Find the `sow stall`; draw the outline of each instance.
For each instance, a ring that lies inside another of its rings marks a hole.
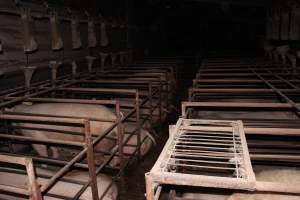
[[[205,60],[197,73],[196,79],[193,80],[193,85],[188,92],[188,101],[182,103],[182,116],[175,126],[171,126],[169,132],[170,136],[160,156],[151,171],[146,174],[146,180],[147,200],[159,199],[164,186],[171,190],[169,197],[173,199],[181,199],[180,195],[176,195],[177,190],[181,191],[187,189],[181,186],[228,189],[270,192],[292,193],[299,194],[299,189],[290,184],[282,184],[278,182],[261,182],[256,180],[251,165],[253,164],[294,166],[299,164],[299,138],[300,134],[299,107],[299,83],[298,75],[292,73],[293,69],[288,66],[275,65],[259,60],[225,59]]]
[[[1,137],[8,147],[2,154],[8,156],[18,156],[16,160],[23,159],[23,156],[27,157],[31,157],[34,163],[44,164],[58,166],[62,166],[46,185],[41,188],[42,195],[51,195],[47,192],[59,179],[73,167],[81,169],[88,170],[90,175],[90,181],[83,184],[81,182],[82,187],[73,198],[78,198],[91,184],[93,196],[93,199],[99,199],[95,177],[106,168],[111,169],[108,165],[111,160],[117,155],[120,159],[120,164],[116,169],[111,172],[115,177],[113,180],[123,176],[123,170],[132,158],[139,155],[139,151],[140,147],[145,140],[142,141],[138,140],[136,149],[132,155],[125,155],[124,156],[123,149],[134,134],[139,138],[139,129],[145,121],[152,118],[152,114],[155,108],[159,109],[159,117],[161,120],[161,106],[162,86],[160,76],[160,72],[153,76],[155,79],[150,81],[136,80],[123,80],[129,77],[144,78],[144,76],[135,75],[131,76],[120,76],[121,80],[109,79],[108,80],[109,72],[104,72],[108,76],[104,76],[96,71],[91,73],[83,73],[79,75],[77,73],[61,78],[52,77],[52,81],[45,81],[38,83],[30,84],[31,76],[26,76],[26,86],[2,91],[1,106],[3,108],[13,106],[21,102],[63,103],[90,104],[104,105],[111,108],[116,114],[117,118],[111,122],[112,126],[98,137],[92,136],[86,136],[83,143],[68,141],[62,141],[15,135],[12,131],[16,128],[23,129],[28,127],[16,126],[14,123],[29,122],[35,124],[45,124],[49,125],[49,130],[56,131],[55,126],[60,123],[67,124],[69,123],[78,126],[89,127],[89,120],[96,120],[94,119],[82,119],[66,116],[62,117],[56,116],[32,115],[10,112],[4,109],[1,115],[3,124]],[[21,154],[13,150],[13,144],[19,142],[42,144],[46,144],[50,146],[77,147],[75,148],[84,147],[75,157],[65,161],[49,158],[45,158],[35,155]],[[93,147],[106,139],[117,140],[117,145],[109,151],[105,152],[100,152],[107,154],[107,158],[101,163],[97,163],[95,167],[93,158],[97,152],[93,151]],[[124,134],[124,122],[129,121],[136,123],[136,128],[130,133]],[[21,193],[17,188],[2,188],[2,190],[24,195],[29,195],[23,191]],[[132,103],[126,104],[121,104],[118,99],[124,96],[130,96]],[[145,103],[150,111],[143,116],[140,116],[140,110]],[[118,131],[118,138],[110,138],[108,135],[115,127]],[[79,161],[87,157],[88,164]],[[2,161],[6,162],[8,157],[3,157]],[[156,106],[151,101],[156,98]],[[108,190],[107,188],[100,198],[101,199]],[[124,107],[128,112],[121,111]],[[34,127],[29,127],[32,130],[38,129]],[[105,119],[96,119],[102,121],[108,121]],[[63,134],[73,134],[64,131]],[[61,200],[68,197],[61,196]],[[108,188],[113,184],[111,183],[108,186]],[[129,157],[124,160],[125,156]],[[113,71],[112,75],[117,71]],[[163,84],[167,84],[165,80]]]
[[[41,193],[48,195],[47,191],[53,187],[57,181],[74,167],[84,169],[89,171],[90,178],[88,182],[82,184],[82,188],[75,196],[80,197],[83,192],[91,185],[94,200],[99,198],[97,187],[96,176],[110,161],[117,153],[123,163],[123,133],[121,125],[121,119],[119,102],[115,101],[111,101],[95,100],[91,101],[87,100],[80,100],[76,101],[68,100],[68,103],[82,103],[108,105],[116,105],[117,120],[112,121],[112,126],[99,136],[93,136],[90,132],[90,122],[95,120],[108,121],[104,119],[83,119],[65,116],[66,117],[41,115],[31,115],[19,113],[7,112],[4,111],[1,115],[1,119],[5,126],[1,128],[7,130],[1,136],[3,144],[1,154],[9,156],[16,156],[21,159],[23,156],[32,158],[35,163],[41,163],[53,166],[61,166],[53,176],[49,180],[46,184],[41,187]],[[47,157],[43,157],[32,155],[30,152],[22,154],[19,152],[14,152],[13,144],[17,144],[21,142],[27,142],[31,144],[45,144],[51,146],[75,147],[78,149],[82,149],[69,160],[59,160]],[[93,149],[97,144],[102,142],[104,138],[117,126],[118,134],[118,145],[112,149],[109,157],[97,166],[94,163],[95,153]],[[28,129],[34,131],[46,130],[46,133],[50,131],[58,133],[84,135],[83,142],[77,142],[65,140],[59,140],[16,135],[12,130],[17,129]],[[69,132],[57,129],[58,125],[74,127],[72,126],[82,127],[83,132]],[[6,188],[1,189],[7,192],[12,192],[21,195],[28,195],[27,193],[21,192],[18,189]],[[125,167],[121,163],[120,170],[117,175],[119,176]],[[87,158],[87,164],[84,162],[80,162],[85,158]],[[8,151],[4,148],[5,142],[8,147]],[[70,197],[61,196],[62,197],[57,197],[62,199]],[[32,126],[37,123],[40,126]],[[2,170],[8,171],[8,168]],[[29,123],[25,127],[25,123]],[[58,99],[57,102],[61,102]]]
[[[91,136],[87,137],[84,141],[91,143],[90,148],[85,148],[69,161],[61,161],[48,158],[41,158],[33,156],[33,160],[39,162],[64,166],[50,181],[42,192],[46,191],[49,188],[63,175],[67,172],[72,165],[79,166],[84,169],[91,169],[90,176],[95,177],[94,173],[96,172],[93,167],[93,154],[92,147],[103,140],[106,135],[115,127],[119,124],[118,131],[119,131],[118,144],[118,148],[112,149],[111,154],[107,160],[97,167],[97,174],[101,171],[113,157],[113,156],[118,154],[122,161],[123,155],[123,132],[121,128],[121,122],[120,105],[118,101],[114,100],[98,100],[74,99],[68,99],[54,98],[55,91],[60,88],[69,86],[75,83],[77,81],[72,81],[68,84],[63,81],[55,84],[55,86],[51,86],[51,83],[39,84],[35,87],[35,86],[25,89],[17,89],[12,91],[4,92],[2,107],[6,106],[10,106],[21,101],[29,101],[33,102],[37,101],[42,102],[70,103],[83,104],[92,104],[112,106],[116,112],[117,119],[119,122],[112,121],[113,126],[107,130],[100,137],[91,139]],[[42,139],[33,137],[32,139],[24,136],[9,135],[13,129],[17,128],[9,125],[8,120],[14,123],[19,120],[23,120],[37,123],[39,124],[46,123],[51,131],[51,122],[54,126],[60,123],[67,123],[76,124],[84,126],[88,130],[84,133],[88,134],[89,124],[89,119],[78,119],[66,116],[65,119],[58,116],[46,116],[42,115],[32,116],[28,116],[28,114],[16,113],[8,113],[4,110],[1,116],[4,123],[4,128],[7,132],[1,135],[3,141],[9,140],[13,142],[8,142],[9,147],[12,147],[12,143],[16,141],[26,141],[30,143],[40,143],[57,146],[57,145],[81,147],[88,146],[88,144],[69,141],[65,141]],[[89,155],[89,165],[77,163],[87,152]],[[95,191],[97,188],[93,187],[93,194],[95,199],[99,198]],[[79,193],[82,193],[89,186],[89,182],[82,186],[86,188]],[[12,148],[11,151],[6,154],[13,155],[13,150]],[[124,167],[121,164],[120,173]],[[17,156],[26,156],[18,153]],[[52,96],[53,98],[47,98],[47,96]],[[130,138],[130,136],[125,143],[126,144]],[[39,98],[39,95],[45,95],[43,96]],[[100,119],[101,122],[106,119]],[[25,127],[17,127],[20,129]],[[64,132],[64,134],[72,134],[68,133]]]
[[[257,62],[254,64],[246,60],[246,62],[238,64],[228,65],[227,62],[218,64],[207,62],[198,70],[198,78],[193,80],[193,87],[189,89],[189,101],[193,101],[199,107],[200,111],[193,114],[196,116],[202,112],[207,112],[207,117],[213,118],[236,119],[243,120],[245,128],[251,128],[264,129],[259,131],[263,135],[270,135],[267,138],[261,137],[261,139],[271,139],[271,142],[265,142],[254,139],[248,142],[250,153],[253,152],[252,159],[256,160],[279,160],[291,162],[299,162],[298,155],[298,145],[290,142],[297,141],[297,137],[295,138],[283,137],[286,136],[299,136],[299,80],[296,74],[291,73],[293,69],[282,72],[283,68],[279,65],[275,66],[269,63]],[[271,148],[277,144],[285,150],[273,149]],[[279,136],[277,141],[272,142],[272,134],[276,139],[275,135]],[[250,134],[255,134],[257,139],[259,133],[246,133],[249,134],[249,138],[253,138]],[[291,155],[280,155],[283,151]],[[215,112],[215,117],[209,114]],[[202,116],[206,113],[202,113]]]

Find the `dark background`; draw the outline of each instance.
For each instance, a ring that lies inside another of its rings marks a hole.
[[[67,5],[79,9],[86,7],[90,10],[97,12],[101,11],[104,16],[121,16],[125,19],[127,10],[129,11],[129,21],[132,26],[131,37],[132,45],[141,49],[146,48],[146,53],[153,54],[190,54],[202,48],[207,50],[222,51],[234,51],[238,50],[244,52],[256,50],[261,48],[264,36],[265,26],[265,17],[268,9],[275,4],[280,4],[282,1],[260,0],[161,0],[120,0],[86,1],[74,0],[51,0],[54,2],[63,5]]]
[[[140,28],[139,32],[142,37],[136,44],[139,46],[147,46],[150,52],[158,54],[191,54],[204,48],[208,50],[220,51],[241,50],[245,52],[256,49],[262,46],[262,42],[264,34],[264,20],[266,12],[266,7],[262,4],[256,4],[251,1],[254,4],[240,3],[224,3],[220,3],[212,1],[207,1],[203,2],[193,1],[173,0],[175,1],[134,1],[133,18],[134,23]]]

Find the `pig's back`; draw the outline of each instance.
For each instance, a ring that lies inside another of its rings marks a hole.
[[[27,105],[23,105],[23,104],[15,106],[12,111],[18,112],[34,114],[42,114],[60,116],[80,117],[85,118],[97,118],[111,120],[115,120],[115,115],[111,110],[104,106],[98,105],[82,104],[60,103],[40,103],[42,104]]]

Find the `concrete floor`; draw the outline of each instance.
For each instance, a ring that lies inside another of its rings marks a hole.
[[[120,200],[145,200],[145,181],[144,176],[146,172],[150,171],[156,161],[162,150],[168,138],[168,129],[170,124],[175,124],[177,121],[180,114],[181,102],[187,98],[187,88],[190,86],[195,75],[196,66],[194,60],[189,60],[185,62],[184,67],[181,71],[180,77],[181,77],[177,86],[177,90],[176,95],[174,95],[175,98],[172,103],[176,109],[175,109],[169,114],[167,119],[164,123],[161,130],[157,132],[160,137],[157,141],[157,146],[155,146],[143,160],[139,162],[135,162],[126,169],[125,179],[126,183],[124,189],[120,189],[121,191],[119,197]]]
[[[126,183],[125,186],[125,190],[122,190],[120,194],[120,200],[145,200],[145,181],[144,176],[146,172],[150,171],[157,159],[168,137],[168,135],[167,126],[164,126],[163,129],[160,134],[161,134],[161,139],[157,140],[157,144],[147,156],[142,160],[138,162],[138,160],[126,169],[125,179]]]

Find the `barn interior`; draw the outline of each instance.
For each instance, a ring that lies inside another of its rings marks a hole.
[[[0,199],[9,200],[57,200],[61,199],[86,200],[237,200],[300,199],[300,173],[299,169],[300,153],[300,70],[298,62],[300,58],[299,42],[300,36],[300,2],[295,0],[103,0],[0,0]]]

